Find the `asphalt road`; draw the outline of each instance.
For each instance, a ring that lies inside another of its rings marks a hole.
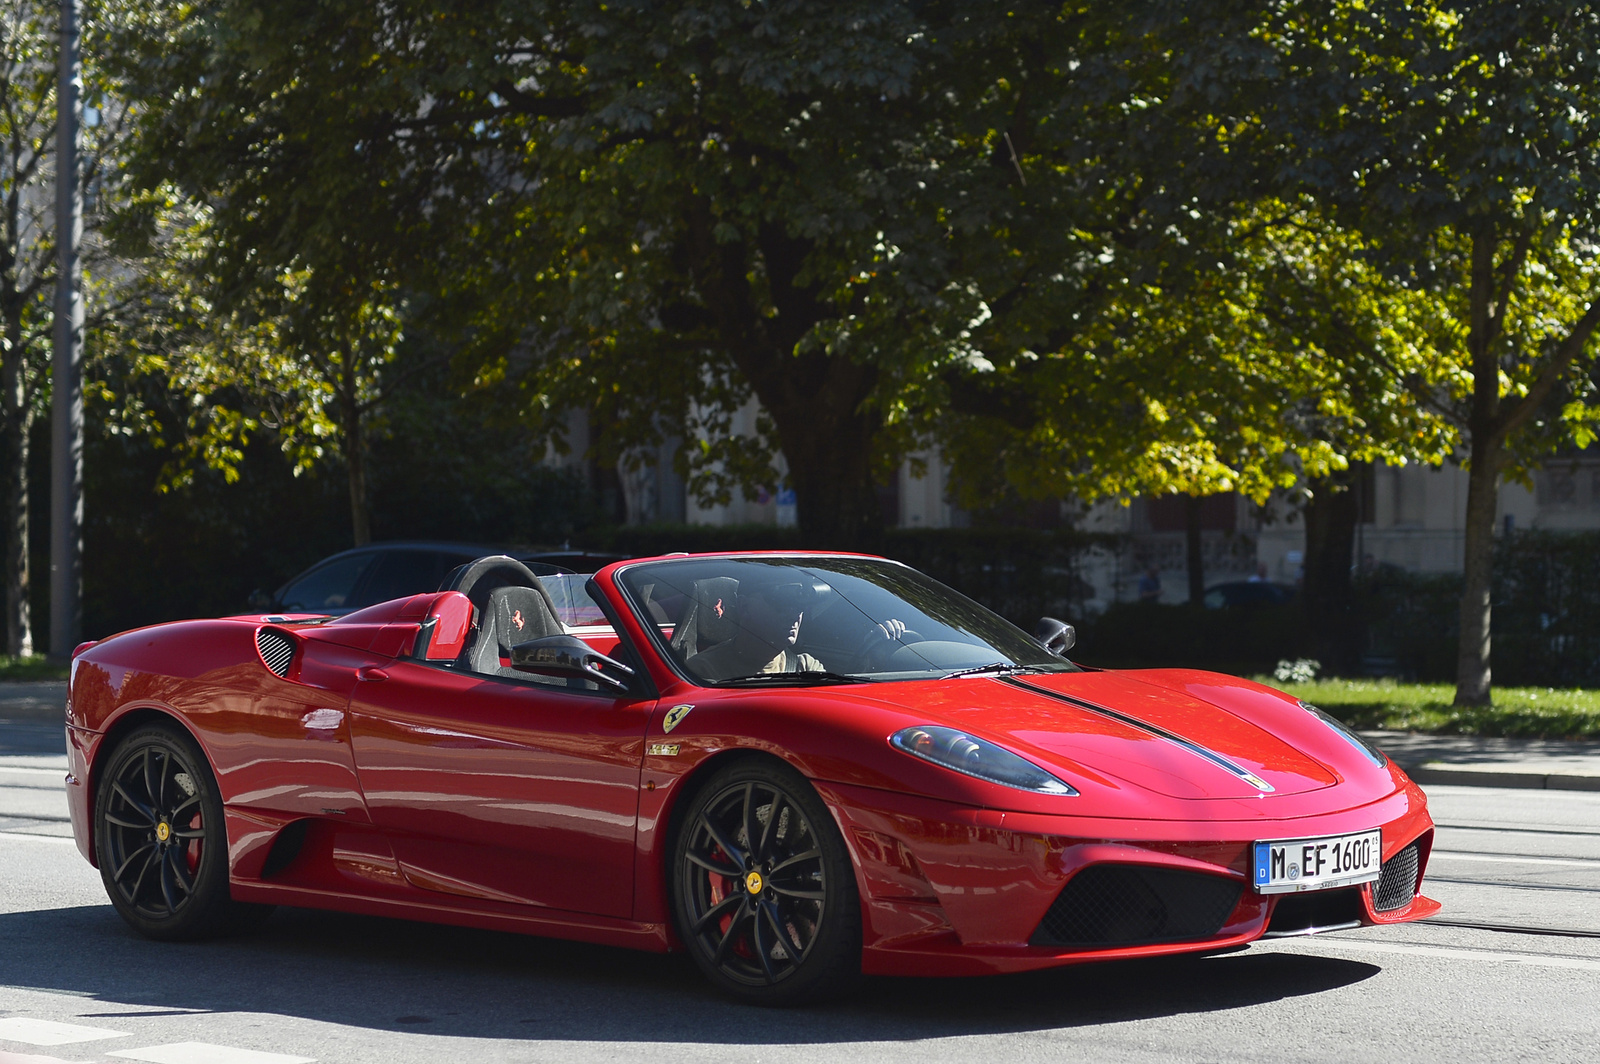
[[[294,1061],[845,1061],[1377,1061],[1588,1061],[1600,1054],[1600,794],[1454,787],[1430,789],[1440,830],[1426,890],[1447,908],[1431,923],[1278,941],[1224,956],[1090,966],[1027,976],[971,980],[869,980],[845,1003],[793,1012],[732,1006],[709,992],[685,960],[515,936],[281,909],[255,937],[219,943],[164,945],[137,939],[106,903],[99,880],[69,841],[57,757],[49,755],[54,727],[16,724],[0,746],[0,1064],[141,1060],[167,1064],[290,1064]]]

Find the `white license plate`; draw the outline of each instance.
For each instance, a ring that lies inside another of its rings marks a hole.
[[[1256,842],[1254,848],[1253,882],[1257,893],[1270,894],[1307,891],[1352,885],[1377,880],[1381,873],[1381,830],[1373,830],[1344,835],[1300,839]]]

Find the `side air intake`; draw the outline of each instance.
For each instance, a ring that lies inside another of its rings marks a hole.
[[[272,629],[263,628],[258,631],[256,638],[259,654],[266,667],[281,678],[286,676],[294,654],[294,641],[283,632]]]
[[[1380,878],[1373,890],[1374,908],[1378,911],[1389,911],[1403,907],[1411,902],[1416,891],[1420,859],[1417,843],[1413,842],[1383,864]]]

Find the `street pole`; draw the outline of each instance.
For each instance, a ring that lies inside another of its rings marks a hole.
[[[58,274],[55,303],[52,379],[51,516],[50,571],[51,610],[49,656],[57,660],[66,660],[80,639],[82,574],[81,549],[83,514],[83,410],[82,378],[84,314],[81,281],[82,199],[79,164],[81,63],[79,29],[79,0],[60,0],[60,42],[58,80],[57,215]]]

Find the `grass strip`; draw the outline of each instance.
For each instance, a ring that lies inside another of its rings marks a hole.
[[[1254,678],[1303,700],[1358,728],[1495,737],[1562,739],[1600,739],[1600,690],[1532,687],[1495,687],[1492,705],[1485,707],[1453,707],[1453,684],[1408,683],[1387,679],[1328,679],[1297,683],[1279,681],[1267,675]]]
[[[52,661],[42,655],[12,656],[0,654],[0,682],[66,680],[69,673],[69,666],[63,663]]]

